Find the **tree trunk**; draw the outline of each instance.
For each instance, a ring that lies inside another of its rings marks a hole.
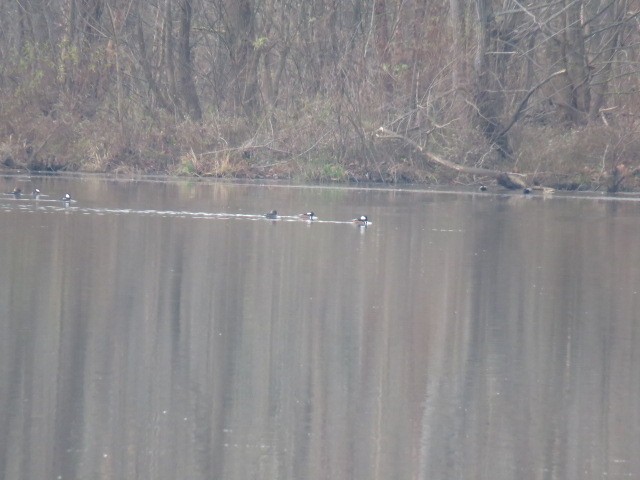
[[[460,0],[449,0],[450,10],[450,21],[451,25],[453,62],[452,67],[452,79],[453,89],[457,94],[460,90],[461,85],[465,78],[464,65],[465,67],[465,53],[463,47],[464,23],[463,15],[460,7]]]
[[[477,122],[484,136],[497,150],[503,159],[509,158],[513,155],[507,137],[499,118],[501,107],[499,86],[495,80],[499,76],[499,72],[493,71],[492,66],[495,62],[489,62],[490,49],[492,37],[491,31],[496,31],[496,27],[490,0],[476,0],[477,27],[474,88],[475,105],[477,110]]]
[[[103,0],[71,0],[79,2],[79,10],[81,26],[81,30],[84,34],[83,39],[87,41],[88,44],[91,44],[99,39],[102,35],[100,25],[103,12],[104,9]]]
[[[604,23],[615,26],[609,31],[602,32],[603,37],[600,42],[597,54],[601,55],[606,60],[604,64],[595,74],[591,85],[591,97],[592,101],[589,113],[589,122],[599,120],[601,114],[600,110],[605,105],[606,95],[612,75],[617,75],[613,68],[616,64],[616,55],[619,54],[621,46],[621,40],[624,36],[623,32],[629,27],[625,18],[628,9],[627,0],[613,2],[609,6],[601,15],[609,20]],[[590,31],[585,31],[585,35],[589,35]]]
[[[468,40],[466,36],[465,28],[466,20],[464,10],[464,4],[459,0],[449,0],[449,17],[451,26],[452,44],[451,46],[452,62],[452,114],[457,117],[463,119],[461,126],[467,126],[468,113],[466,113],[469,94],[467,87],[469,82],[468,74],[467,51],[467,46]]]
[[[568,114],[573,124],[579,125],[586,123],[587,115],[589,111],[591,100],[589,67],[586,60],[583,26],[583,12],[584,6],[582,0],[566,0],[570,3],[566,6],[565,20],[566,24],[563,50],[567,74],[566,93],[569,107]]]
[[[393,67],[391,64],[391,57],[389,49],[390,43],[386,8],[386,4],[385,0],[375,0],[374,6],[375,28],[375,42],[379,60],[379,67],[381,86],[385,96],[385,101],[386,105],[390,105],[393,97],[393,79],[391,75],[391,71]]]
[[[228,0],[227,9],[229,13],[228,30],[228,36],[230,48],[231,60],[234,69],[235,83],[235,96],[236,102],[248,116],[252,117],[257,112],[259,103],[257,70],[258,64],[258,52],[256,52],[254,43],[255,29],[254,9],[252,0]]]
[[[200,121],[202,118],[202,112],[199,101],[193,76],[193,66],[190,39],[191,29],[192,11],[191,0],[180,0],[180,18],[179,41],[178,49],[180,61],[179,80],[181,96],[187,109],[188,114],[193,120]]]
[[[180,97],[178,93],[178,87],[175,76],[175,65],[173,29],[173,17],[172,0],[166,0],[164,17],[163,40],[163,60],[168,81],[169,97],[175,105],[174,110],[181,114],[181,104]]]
[[[158,105],[171,113],[175,112],[174,107],[167,100],[160,87],[152,70],[147,50],[143,28],[141,14],[137,3],[136,2],[137,14],[136,37],[139,50],[138,61],[140,62],[143,73],[150,90]]]

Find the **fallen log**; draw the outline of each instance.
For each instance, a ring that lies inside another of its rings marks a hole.
[[[463,166],[441,158],[425,149],[413,140],[405,136],[382,127],[377,130],[376,137],[383,139],[399,139],[409,146],[427,161],[458,172],[474,175],[481,175],[495,178],[498,184],[508,189],[523,189],[527,187],[526,174],[521,174],[509,172],[505,172],[484,168]]]
[[[523,189],[527,188],[527,183],[523,179],[518,177],[513,174],[502,172],[496,178],[496,182],[500,185],[506,188],[511,189]]]

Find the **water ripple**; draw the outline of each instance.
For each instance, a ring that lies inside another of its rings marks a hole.
[[[218,212],[214,213],[201,211],[173,210],[136,209],[126,208],[122,209],[114,208],[94,208],[77,206],[77,201],[72,201],[70,205],[65,205],[61,200],[47,200],[15,199],[0,204],[0,211],[9,212],[18,210],[31,213],[71,212],[88,215],[92,214],[99,215],[134,215],[202,219],[231,219],[258,220],[272,222],[295,222],[311,224],[352,224],[352,221],[327,220],[315,220],[311,221],[295,216],[282,215],[275,219],[268,219],[262,214],[249,214]]]

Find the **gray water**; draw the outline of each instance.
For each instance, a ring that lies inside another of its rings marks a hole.
[[[640,202],[633,199],[410,190],[296,187],[218,183],[112,181],[96,178],[3,177],[0,181],[1,192],[37,187],[51,196],[37,200],[0,194],[0,478],[7,479],[531,479],[640,478]],[[274,208],[286,216],[313,210],[321,220],[311,223],[287,217],[271,222],[260,215]],[[364,229],[348,222],[359,214],[369,214],[374,224]],[[77,200],[66,207],[59,199],[67,191]]]

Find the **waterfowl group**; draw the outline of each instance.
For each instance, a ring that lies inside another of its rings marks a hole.
[[[25,195],[20,187],[16,187],[8,193],[7,191],[7,195],[11,195],[17,199],[21,199]],[[40,189],[34,188],[31,192],[30,196],[32,199],[39,200],[43,198],[48,196],[41,193]],[[59,199],[66,205],[67,205],[74,201],[69,193],[67,193]]]
[[[298,218],[310,222],[318,220],[318,216],[312,210],[307,212],[298,214],[297,216],[289,216],[283,218],[293,219]],[[352,220],[351,222],[359,226],[364,227],[371,225],[372,223],[366,215],[360,215]],[[263,214],[264,219],[275,220],[282,218],[275,209]],[[60,199],[65,206],[69,206],[74,201],[69,193],[65,193]],[[12,195],[16,198],[21,198],[23,193],[21,187],[15,187],[12,191],[7,193],[8,195]],[[34,188],[31,193],[31,197],[37,200],[42,197],[46,197],[48,195],[43,195],[38,188]]]
[[[313,221],[318,219],[314,212],[310,212],[302,213],[296,216],[298,218],[309,221]],[[277,214],[277,210],[271,210],[271,211],[265,214],[264,215],[265,218],[270,219],[277,219],[281,217]]]
[[[278,214],[277,210],[274,209],[264,214],[263,217],[267,219],[274,220],[282,218],[286,218],[291,219],[297,218],[308,222],[312,222],[318,220],[318,216],[312,211],[301,213],[296,216],[287,216],[283,217]],[[350,221],[359,226],[365,227],[371,225],[372,223],[366,215],[361,215]]]

